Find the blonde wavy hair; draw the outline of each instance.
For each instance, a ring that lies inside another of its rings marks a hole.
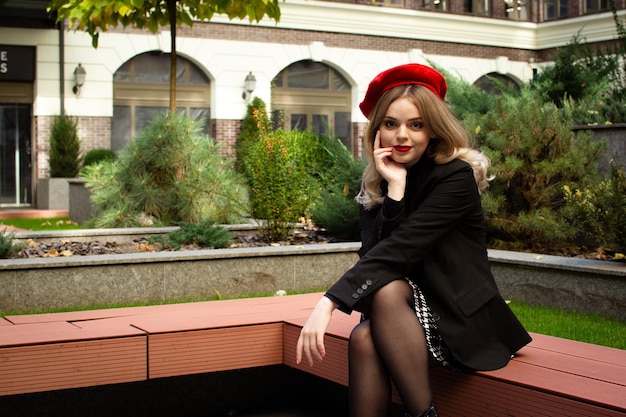
[[[491,179],[487,175],[487,171],[490,165],[490,160],[481,152],[470,147],[469,138],[464,128],[445,103],[427,88],[420,85],[411,84],[398,86],[388,90],[383,94],[372,111],[363,144],[368,163],[363,173],[360,192],[356,197],[357,202],[366,208],[370,209],[382,204],[384,198],[381,188],[382,177],[376,169],[373,156],[375,133],[380,126],[391,103],[398,98],[405,97],[412,99],[419,110],[425,127],[429,129],[435,137],[430,140],[426,153],[436,164],[444,164],[455,159],[466,161],[473,168],[474,176],[479,192],[483,192],[488,186]]]

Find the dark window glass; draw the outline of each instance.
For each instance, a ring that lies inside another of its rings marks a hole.
[[[300,61],[289,66],[287,70],[287,80],[289,88],[330,89],[330,72],[329,67],[323,64],[312,61]]]
[[[111,149],[115,152],[120,150],[127,146],[130,142],[131,136],[131,106],[123,106],[115,105],[113,108],[113,116],[111,120]]]
[[[340,139],[345,146],[349,149],[352,149],[352,146],[350,142],[351,134],[351,112],[335,112],[334,117],[335,118],[334,131],[335,136]]]
[[[291,130],[306,130],[307,128],[307,115],[305,114],[292,114],[291,117]]]
[[[324,115],[314,114],[312,117],[312,125],[313,132],[322,135],[328,135],[329,131],[329,126],[328,116]]]

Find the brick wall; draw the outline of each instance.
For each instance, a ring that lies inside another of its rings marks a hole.
[[[50,116],[39,116],[35,118],[35,136],[36,140],[35,147],[35,153],[37,160],[35,161],[36,167],[37,178],[42,178],[49,177],[49,154],[50,144],[49,140],[54,117]]]
[[[237,120],[219,119],[220,120],[213,119],[211,122],[211,127],[212,137],[214,137],[217,143],[221,145],[219,152],[220,155],[230,158],[236,158],[236,145],[242,122],[241,120]]]
[[[193,28],[183,27],[178,29],[177,36],[181,37],[218,39],[244,41],[256,40],[260,42],[298,44],[296,45],[305,45],[315,41],[322,42],[329,47],[375,50],[398,52],[405,52],[412,49],[421,49],[426,55],[449,55],[490,59],[494,59],[499,56],[508,56],[511,61],[526,61],[535,54],[531,51],[500,47],[461,44],[426,40],[402,39],[377,36],[335,33],[327,33],[303,30],[284,29],[271,27],[260,27],[252,25],[238,25],[211,23],[194,23]]]

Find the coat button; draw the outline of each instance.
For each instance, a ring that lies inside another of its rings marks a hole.
[[[434,313],[433,312],[432,317],[434,321],[439,321],[441,317],[436,313]]]
[[[355,293],[353,293],[352,296],[353,299],[355,299],[359,298],[359,294]]]
[[[365,284],[369,286],[372,285],[373,282],[372,281],[368,279],[368,280],[365,281]]]
[[[361,289],[366,290],[368,287],[368,285],[364,284],[361,286]]]
[[[358,288],[356,291],[357,294],[363,294],[364,290],[362,288]]]

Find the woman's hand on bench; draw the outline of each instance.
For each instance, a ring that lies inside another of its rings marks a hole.
[[[322,361],[326,353],[324,343],[324,336],[329,325],[333,312],[338,306],[324,295],[318,302],[302,329],[296,345],[296,363],[301,364],[303,356],[311,367],[314,365],[314,360]]]

